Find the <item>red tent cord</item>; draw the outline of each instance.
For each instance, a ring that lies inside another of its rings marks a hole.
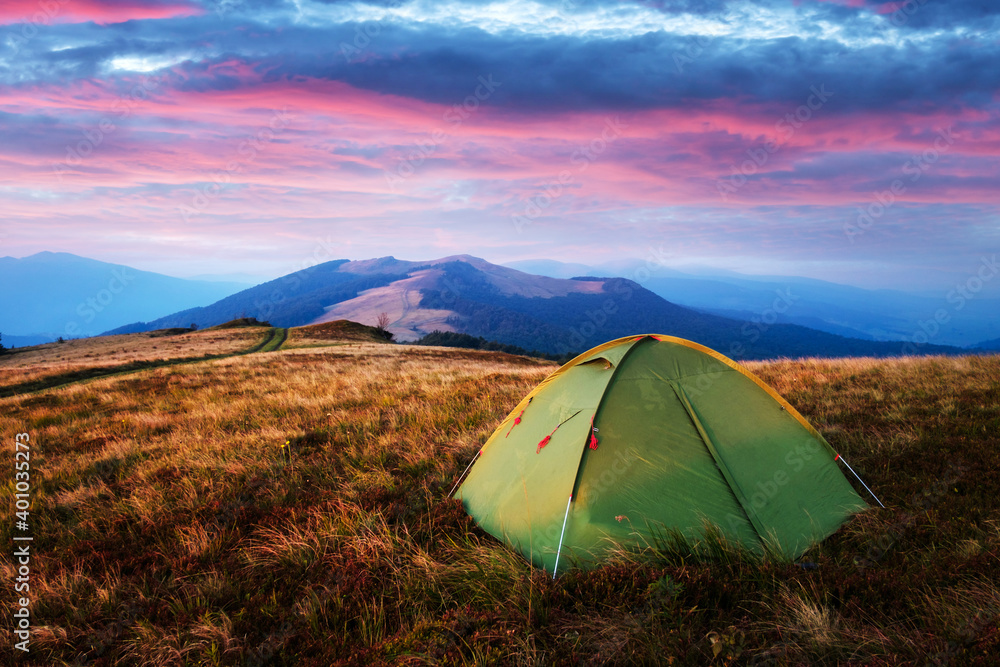
[[[526,405],[514,420],[512,424],[505,437],[509,437],[510,434],[514,427],[515,426],[521,423],[523,415],[526,409],[527,405]],[[529,397],[528,403],[530,406],[530,402],[534,399]]]
[[[559,427],[558,425],[550,434],[546,436],[539,442],[536,450],[536,454],[540,453],[541,449],[547,445],[550,441],[552,436]]]

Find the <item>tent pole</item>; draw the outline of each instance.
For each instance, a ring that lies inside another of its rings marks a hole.
[[[553,571],[553,580],[555,580],[561,551],[561,547],[564,535],[571,503],[572,501],[572,493],[568,500],[560,537],[559,544],[557,550],[557,555]]]
[[[881,507],[885,507],[878,498],[864,482],[842,456],[838,453],[835,458],[835,461],[839,459],[839,460],[843,461],[844,464],[852,473]]]
[[[448,495],[449,499],[453,495],[455,491],[469,470],[481,454],[482,452],[482,448],[472,460],[457,481]]]

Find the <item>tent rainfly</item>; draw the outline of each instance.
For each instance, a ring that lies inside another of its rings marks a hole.
[[[571,558],[584,568],[596,566],[614,543],[632,548],[651,543],[666,530],[678,530],[687,538],[697,540],[707,525],[716,525],[722,534],[756,552],[771,550],[793,559],[837,530],[851,515],[867,507],[837,466],[838,456],[820,434],[786,401],[760,379],[729,358],[691,341],[660,335],[635,335],[611,341],[580,355],[550,375],[516,406],[480,451],[456,496],[483,529],[510,545],[534,565],[556,574],[560,558]]]

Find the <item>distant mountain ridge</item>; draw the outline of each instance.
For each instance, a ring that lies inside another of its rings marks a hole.
[[[60,336],[67,338],[93,335],[138,319],[149,319],[194,306],[212,303],[247,286],[239,283],[199,281],[177,278],[78,256],[70,253],[42,252],[24,258],[0,257],[0,283],[3,287],[0,328],[5,340],[20,346],[53,340]]]
[[[963,296],[960,284],[953,290],[944,290],[937,298],[893,290],[871,290],[814,279],[790,276],[751,276],[713,269],[695,269],[687,273],[651,262],[621,261],[590,267],[581,264],[542,259],[506,263],[508,267],[555,277],[569,277],[586,273],[606,277],[632,277],[644,287],[673,303],[738,320],[769,319],[774,323],[796,324],[843,336],[883,341],[925,341],[926,328],[934,329],[933,343],[974,347],[982,341],[1000,337],[1000,285],[980,284],[992,290],[969,291]],[[771,306],[778,294],[789,294],[790,306],[777,313]],[[945,321],[927,325],[941,309]]]
[[[566,279],[532,275],[464,254],[426,261],[410,261],[387,257],[359,261],[337,260],[305,269],[240,292],[203,307],[188,309],[147,322],[139,322],[107,333],[120,333],[197,324],[201,328],[245,316],[269,321],[275,326],[286,327],[344,319],[370,324],[384,311],[390,318],[389,328],[400,340],[411,341],[435,330],[467,334],[509,345],[562,355],[583,351],[606,340],[637,333],[660,333],[691,339],[738,359],[811,356],[892,356],[908,352],[955,353],[958,349],[926,344],[909,351],[899,344],[844,337],[791,324],[741,321],[686,308],[663,299],[636,282],[625,278],[585,277]]]
[[[974,346],[974,349],[990,351],[1000,351],[1000,338],[992,340],[983,341]]]

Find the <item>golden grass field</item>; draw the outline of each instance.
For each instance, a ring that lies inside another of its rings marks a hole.
[[[234,356],[128,372],[0,398],[6,449],[13,452],[14,433],[31,434],[32,651],[15,662],[29,665],[712,664],[994,665],[1000,652],[1000,507],[1000,357],[804,360],[747,364],[805,415],[865,478],[887,505],[857,517],[805,557],[808,567],[751,556],[719,540],[693,553],[676,550],[621,555],[594,572],[569,571],[554,582],[479,529],[446,494],[481,445],[522,396],[557,367],[550,362],[504,354],[381,343],[362,327],[292,328],[279,351],[241,354],[269,337],[266,328],[212,330],[153,338],[143,334],[83,340],[0,356],[2,384],[149,359]],[[6,478],[10,511],[1,538],[12,545],[14,480]],[[16,567],[5,558],[3,580],[13,582]]]
[[[247,347],[262,335],[260,329],[233,329],[196,332],[171,336],[155,336],[145,333],[72,340],[61,343],[54,342],[28,348],[18,349],[0,356],[0,386],[15,384],[47,376],[67,373],[86,368],[119,366],[138,361],[162,360],[218,354],[234,353]]]

